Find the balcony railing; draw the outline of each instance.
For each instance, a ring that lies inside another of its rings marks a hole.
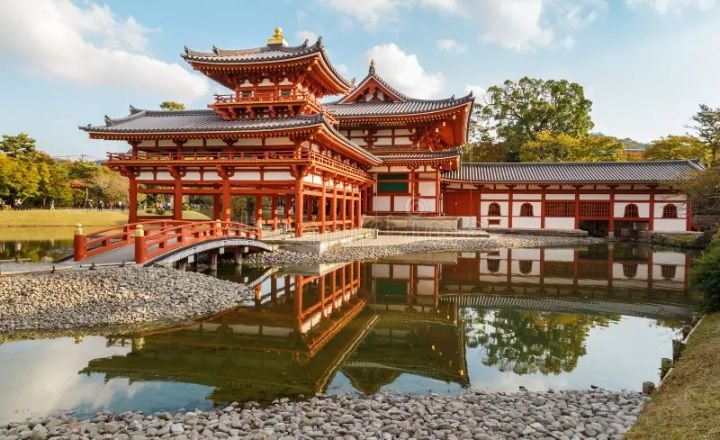
[[[215,94],[215,104],[230,104],[267,103],[295,101],[307,101],[316,102],[315,96],[305,92],[294,90],[274,90],[272,91],[252,91],[248,96],[242,92],[233,94]]]
[[[128,153],[108,153],[107,165],[119,162],[158,162],[178,164],[186,164],[200,162],[231,162],[227,165],[233,165],[238,162],[249,164],[257,163],[259,165],[263,163],[313,163],[327,169],[340,171],[344,174],[365,180],[372,177],[365,171],[313,151],[303,149],[298,151],[290,150],[246,151],[198,152],[177,153],[173,152],[163,153],[139,153],[135,155]]]

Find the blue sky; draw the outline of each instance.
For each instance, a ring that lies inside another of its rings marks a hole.
[[[579,81],[594,104],[592,115],[598,132],[645,141],[666,135],[684,133],[699,103],[720,106],[720,0],[351,0],[179,1],[0,0],[0,133],[13,134],[23,131],[38,139],[39,147],[57,156],[85,154],[99,159],[107,152],[126,149],[124,144],[88,140],[76,126],[102,122],[104,115],[126,116],[129,105],[154,109],[163,100],[180,100],[190,107],[205,107],[214,92],[223,89],[191,71],[179,56],[184,46],[207,51],[214,44],[225,49],[262,46],[275,26],[281,26],[290,45],[322,35],[332,61],[348,78],[365,76],[369,58],[375,57],[378,71],[401,90],[418,97],[443,97],[475,91],[480,100],[485,87],[524,76]]]

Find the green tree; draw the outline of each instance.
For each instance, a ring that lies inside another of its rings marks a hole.
[[[690,200],[693,210],[697,214],[720,214],[720,167],[712,167],[693,173],[688,179],[678,180],[671,184],[680,192],[687,194]]]
[[[476,142],[474,143],[469,143],[463,146],[462,155],[461,157],[464,162],[503,162],[508,160],[505,149],[500,144],[488,142]]]
[[[37,195],[39,187],[40,176],[37,169],[29,160],[25,159],[14,158],[4,154],[0,154],[0,196],[12,199],[19,198],[24,201]]]
[[[15,136],[7,135],[2,135],[2,141],[0,141],[0,150],[10,157],[32,156],[36,151],[36,141],[25,133],[21,133]]]
[[[644,158],[648,160],[686,160],[698,158],[705,160],[709,159],[705,146],[699,139],[692,136],[680,135],[669,135],[669,136],[654,140],[649,147],[645,150]]]
[[[183,103],[172,101],[165,101],[160,104],[160,108],[163,110],[169,110],[174,111],[185,110],[185,106]]]
[[[691,277],[691,287],[702,294],[706,309],[710,312],[720,311],[720,234],[716,234],[709,248],[694,262]]]
[[[594,126],[590,116],[592,102],[586,98],[581,85],[564,80],[544,80],[525,77],[517,81],[507,81],[501,86],[491,86],[487,92],[487,103],[481,106],[477,113],[478,123],[486,138],[493,138],[502,142],[512,160],[517,160],[520,148],[525,142],[537,140],[538,135],[543,132],[558,134],[562,133],[577,137],[585,136]]]
[[[696,124],[694,127],[698,137],[705,145],[709,153],[708,165],[713,166],[718,163],[718,153],[720,150],[720,108],[715,109],[703,104],[698,112],[692,117]]]
[[[532,162],[588,162],[611,161],[624,161],[624,148],[621,142],[615,138],[597,134],[577,137],[564,133],[555,134],[548,131],[537,134],[536,139],[525,142],[520,148],[519,157],[521,161]]]

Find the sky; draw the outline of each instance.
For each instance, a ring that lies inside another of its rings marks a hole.
[[[257,1],[111,0],[0,0],[0,135],[25,132],[38,140],[38,147],[57,157],[85,155],[100,160],[107,151],[124,151],[126,144],[91,140],[77,126],[102,123],[104,116],[127,116],[129,105],[156,110],[163,100],[181,101],[189,108],[205,108],[214,93],[226,90],[190,69],[180,56],[184,46],[197,50],[248,48],[263,46],[278,25],[291,45],[321,36],[333,64],[347,79],[365,77],[370,59],[374,57],[378,73],[406,94],[420,98],[443,98],[473,91],[480,103],[487,87],[525,76],[547,79],[565,79],[580,83],[591,100],[595,132],[646,142],[666,135],[686,133],[699,103],[720,107],[720,0],[269,0]]]

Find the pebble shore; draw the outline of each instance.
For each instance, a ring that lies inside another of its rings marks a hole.
[[[103,268],[94,270],[80,269],[55,272],[4,276],[0,277],[0,332],[81,328],[158,321],[176,321],[216,312],[232,307],[253,294],[239,284],[192,272],[182,272],[168,268],[146,268],[128,266]]]
[[[11,440],[25,439],[42,440],[51,438],[90,439],[104,438],[138,440],[153,438],[171,438],[177,440],[206,438],[277,439],[285,440],[329,438],[349,440],[358,439],[552,439],[594,439],[601,440],[620,439],[636,420],[647,397],[638,393],[589,390],[583,391],[496,393],[469,392],[458,396],[379,394],[371,396],[317,396],[305,401],[295,402],[282,399],[265,408],[253,403],[243,405],[235,403],[223,409],[146,415],[140,412],[109,413],[100,411],[91,420],[79,421],[67,414],[57,415],[0,426],[0,438]]]
[[[411,238],[395,236],[381,236],[376,239],[367,239],[329,250],[322,254],[299,253],[283,250],[254,254],[247,258],[243,263],[256,266],[277,266],[314,263],[338,263],[359,260],[369,260],[407,254],[449,251],[488,251],[506,248],[525,248],[547,246],[565,246],[600,243],[605,243],[604,239],[585,237],[559,236],[505,235],[495,234],[487,238],[426,238],[415,237]]]

